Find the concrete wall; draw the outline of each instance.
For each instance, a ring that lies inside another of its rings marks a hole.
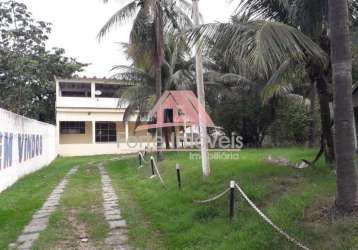
[[[47,165],[56,158],[57,154],[56,145],[56,131],[55,126],[27,118],[2,109],[0,109],[0,192],[16,182],[20,178],[41,168]]]

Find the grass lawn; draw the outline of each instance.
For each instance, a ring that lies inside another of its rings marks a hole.
[[[17,183],[0,194],[0,250],[7,249],[9,243],[14,242],[23,229],[31,220],[32,216],[37,210],[41,208],[43,204],[57,184],[58,184],[69,170],[73,166],[85,163],[94,158],[84,157],[76,157],[72,158],[58,158],[48,166],[40,170],[21,179]]]
[[[292,161],[298,161],[303,158],[314,159],[315,151],[304,149],[260,149],[241,151],[239,160],[211,160],[212,176],[205,182],[201,176],[200,160],[191,160],[188,153],[167,153],[164,161],[159,164],[162,175],[167,185],[167,189],[163,188],[158,179],[149,179],[149,167],[137,169],[138,164],[137,159],[127,159],[108,163],[107,168],[120,201],[122,212],[129,225],[129,232],[132,245],[139,249],[296,249],[293,245],[267,225],[242,198],[237,197],[235,220],[230,223],[228,217],[228,203],[227,196],[207,205],[194,204],[192,200],[201,200],[209,198],[227,188],[231,179],[237,181],[251,199],[278,225],[312,249],[353,249],[358,246],[358,219],[354,218],[332,222],[326,216],[327,208],[333,204],[335,188],[335,175],[320,162],[313,168],[300,170],[270,165],[262,159],[269,154],[288,157]],[[176,162],[182,166],[183,188],[180,192],[177,188],[175,166]]]
[[[316,152],[308,149],[262,149],[258,150],[244,150],[239,153],[239,159],[211,159],[212,176],[203,181],[200,161],[191,159],[189,153],[167,153],[163,162],[158,164],[167,187],[163,188],[157,177],[151,180],[149,164],[139,170],[137,157],[128,157],[114,161],[106,161],[106,167],[112,180],[112,184],[118,196],[122,213],[128,224],[130,244],[136,249],[156,250],[165,249],[295,249],[294,245],[281,236],[263,221],[236,192],[236,215],[231,223],[228,217],[228,196],[223,197],[209,204],[195,204],[192,200],[203,200],[213,196],[227,188],[231,179],[237,181],[251,199],[279,226],[312,249],[358,249],[358,219],[354,217],[334,221],[330,220],[327,212],[334,201],[335,185],[335,176],[321,161],[313,168],[300,170],[268,164],[263,160],[267,155],[284,156],[296,163],[303,158],[310,159],[314,158]],[[31,219],[32,215],[40,208],[50,193],[73,165],[81,165],[77,173],[72,176],[62,196],[59,207],[50,218],[49,226],[40,236],[33,249],[105,249],[104,241],[109,230],[102,211],[102,192],[99,172],[96,166],[88,162],[108,160],[112,156],[60,158],[47,167],[22,179],[9,189],[0,194],[0,249],[7,249],[8,244],[14,241]],[[175,164],[180,163],[182,170],[182,190],[177,189]],[[87,243],[80,242],[82,237],[89,238]]]
[[[45,231],[40,236],[39,240],[35,242],[34,249],[106,249],[104,242],[109,229],[103,214],[102,201],[102,189],[99,171],[95,165],[89,165],[85,164],[79,168],[78,172],[71,177],[68,185],[63,194],[59,207],[50,218],[49,225]],[[88,241],[82,243],[81,239],[87,239]]]

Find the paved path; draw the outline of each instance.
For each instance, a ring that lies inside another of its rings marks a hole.
[[[62,194],[68,182],[69,177],[75,173],[78,169],[77,165],[68,172],[64,178],[53,191],[49,197],[43,205],[41,209],[34,214],[32,220],[24,229],[21,235],[20,235],[15,243],[10,244],[9,249],[16,249],[27,250],[31,249],[33,244],[38,238],[41,232],[47,228],[50,215],[56,210],[60,200]]]
[[[105,217],[110,227],[110,232],[106,240],[108,247],[114,250],[126,250],[131,248],[128,245],[127,226],[126,221],[121,217],[121,213],[118,204],[118,199],[114,191],[112,186],[110,177],[109,177],[107,172],[103,166],[103,164],[99,164],[98,166],[101,176],[102,185],[104,202],[103,204]]]

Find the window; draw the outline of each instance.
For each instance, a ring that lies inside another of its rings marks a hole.
[[[85,122],[60,122],[60,133],[63,134],[85,134]]]
[[[105,98],[118,98],[122,95],[123,91],[128,87],[124,85],[112,84],[96,84],[96,88],[95,86],[96,92],[96,97]]]
[[[116,132],[116,123],[114,122],[96,122],[96,142],[115,142],[117,141]]]
[[[77,83],[65,82],[61,82],[60,85],[61,96],[64,97],[91,97],[91,84],[89,83]]]
[[[164,109],[164,123],[172,123],[173,121],[173,109]]]

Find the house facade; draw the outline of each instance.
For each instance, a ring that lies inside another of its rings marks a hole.
[[[155,139],[146,131],[135,131],[135,125],[138,114],[132,114],[126,122],[123,119],[125,110],[129,103],[117,97],[129,86],[114,80],[91,78],[76,78],[74,79],[56,79],[56,102],[57,148],[59,155],[66,156],[94,155],[105,154],[121,154],[137,152],[137,151],[146,149],[154,149],[155,145]]]

